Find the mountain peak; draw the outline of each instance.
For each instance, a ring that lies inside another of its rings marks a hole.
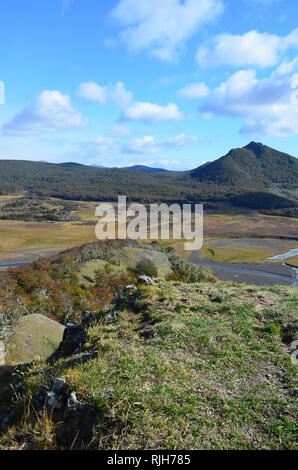
[[[275,184],[282,184],[286,181],[288,185],[297,185],[298,169],[298,160],[291,156],[264,145],[262,143],[253,141],[243,148],[234,148],[226,155],[204,167],[199,167],[191,172],[191,176],[201,182],[210,182],[223,185],[249,187],[268,188]]]
[[[251,141],[249,144],[244,147],[243,148],[251,151],[255,153],[255,154],[259,154],[262,150],[263,151],[265,146],[262,143],[258,142]]]

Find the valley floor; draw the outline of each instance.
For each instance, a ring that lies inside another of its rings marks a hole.
[[[283,262],[264,261],[268,258],[298,247],[298,220],[293,218],[269,216],[245,209],[235,209],[223,205],[221,214],[205,214],[204,221],[204,237],[206,241],[201,254],[191,254],[192,259],[213,269],[215,274],[221,279],[226,279],[251,283],[270,285],[278,283],[291,286],[295,280],[295,273],[291,268],[282,266]],[[41,257],[52,255],[76,245],[80,245],[96,240],[94,229],[97,219],[94,214],[97,203],[77,201],[79,221],[65,222],[32,222],[0,220],[0,270],[30,262]],[[186,256],[190,253],[183,253],[183,242],[169,242],[179,254]],[[10,200],[10,196],[1,196],[0,205],[6,203]],[[298,266],[298,257],[286,261],[291,265]]]

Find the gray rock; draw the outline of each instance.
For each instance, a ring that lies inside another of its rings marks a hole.
[[[133,293],[137,291],[137,287],[133,285],[129,285],[125,287],[122,292],[121,295],[122,298],[129,294]]]
[[[150,285],[154,285],[155,283],[155,282],[151,277],[144,275],[142,275],[138,277],[138,282],[141,284]]]
[[[61,378],[55,378],[52,384],[51,389],[44,385],[39,388],[38,394],[35,403],[36,410],[39,415],[42,415],[45,409],[49,411],[58,410],[64,410],[67,402],[67,385],[65,380]]]
[[[66,407],[67,411],[69,408],[75,407],[78,403],[78,399],[77,401],[76,395],[74,391],[73,391],[69,394],[67,402],[67,409]]]
[[[62,378],[57,378],[53,380],[52,391],[57,394],[61,394],[65,392],[67,388],[67,386],[66,381]]]
[[[81,324],[73,323],[69,323],[66,327],[64,331],[62,342],[60,343],[59,347],[51,357],[50,360],[56,360],[61,357],[69,356],[75,353],[79,353],[82,347],[87,339],[87,335],[85,329],[85,325]]]

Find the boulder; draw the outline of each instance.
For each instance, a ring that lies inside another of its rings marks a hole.
[[[62,339],[65,330],[64,326],[57,322],[50,319],[43,315],[37,314],[31,314],[22,317],[15,323],[13,335],[8,339],[5,345],[5,364],[12,365],[29,363],[38,358],[44,360],[49,357],[58,346]],[[1,344],[0,347],[0,364],[1,362],[1,356],[3,361],[4,352],[2,347],[2,356],[1,354]]]

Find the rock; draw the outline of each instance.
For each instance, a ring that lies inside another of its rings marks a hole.
[[[86,327],[90,326],[95,320],[95,318],[93,314],[89,311],[83,311],[82,314],[82,324]]]
[[[88,444],[92,436],[93,425],[95,425],[97,416],[92,407],[87,403],[81,402],[78,400],[74,391],[69,392],[67,384],[65,380],[61,378],[55,378],[50,389],[44,385],[40,387],[35,403],[36,412],[41,416],[45,410],[51,415],[55,423],[60,423],[56,430],[56,437],[60,444],[64,448],[73,448],[71,449],[82,448],[83,444]]]
[[[53,381],[51,389],[44,385],[40,387],[38,393],[35,403],[36,411],[41,416],[46,408],[48,412],[52,412],[54,410],[64,410],[66,406],[68,397],[68,388],[65,380],[61,378],[57,378]]]
[[[0,429],[4,431],[9,425],[11,420],[11,417],[9,416],[7,416],[2,419]]]
[[[76,395],[74,391],[72,391],[69,396],[67,402],[67,409],[74,407],[78,404],[78,399],[77,401]]]
[[[52,355],[51,360],[56,360],[61,357],[65,357],[71,355],[75,353],[79,353],[82,347],[87,339],[87,335],[83,324],[71,323],[65,327],[62,341],[59,346],[58,350]]]
[[[45,386],[47,385],[43,385],[39,388],[38,393],[38,394],[34,402],[35,408],[38,414],[38,415],[42,415],[45,408],[46,400],[47,400],[47,396],[49,392],[49,387]]]
[[[155,282],[151,277],[144,275],[142,275],[138,277],[138,282],[141,284],[150,285],[154,285],[155,283]]]
[[[120,295],[121,299],[122,298],[129,294],[133,293],[137,291],[137,287],[133,285],[129,285],[127,286],[123,289],[121,294]]]
[[[37,314],[30,314],[20,318],[16,323],[14,329],[14,333],[7,341],[5,345],[6,349],[5,354],[5,364],[9,365],[30,363],[37,358],[44,360],[52,354],[61,341],[64,331],[64,326],[55,321],[52,320],[43,315]],[[1,351],[0,353],[0,364],[1,362]]]
[[[57,437],[64,448],[68,448],[70,445],[73,450],[80,449],[89,444],[92,437],[93,428],[96,422],[96,414],[92,408],[88,403],[80,402],[77,398],[75,392],[71,392],[68,397],[65,411],[63,417],[63,425],[57,429]]]
[[[65,380],[61,378],[57,378],[53,380],[52,391],[57,394],[64,394],[67,388],[67,385]]]

